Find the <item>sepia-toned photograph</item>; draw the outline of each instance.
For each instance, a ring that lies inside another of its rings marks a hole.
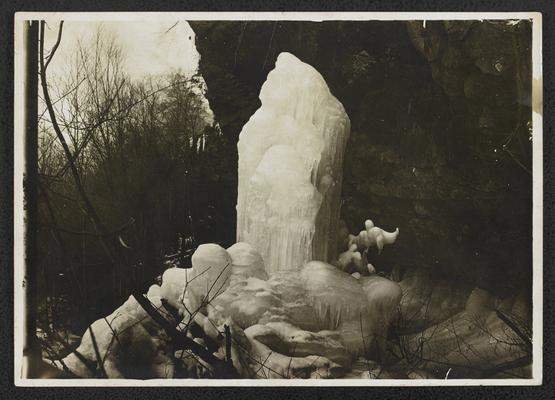
[[[169,385],[536,385],[542,382],[542,102],[541,13],[68,13],[28,12],[15,14],[14,325],[15,382],[22,386]]]

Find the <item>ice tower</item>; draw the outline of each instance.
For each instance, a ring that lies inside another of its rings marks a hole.
[[[238,144],[239,157],[237,215],[237,241],[249,243],[261,253],[268,272],[289,269],[298,269],[309,260],[331,261],[336,255],[336,239],[339,217],[343,162],[343,155],[350,130],[350,121],[342,105],[330,92],[322,76],[312,67],[288,53],[281,53],[260,92],[261,107],[256,111],[242,129]]]

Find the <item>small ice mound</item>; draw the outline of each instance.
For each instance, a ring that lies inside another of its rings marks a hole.
[[[280,299],[272,289],[268,282],[254,277],[250,277],[245,280],[237,282],[214,300],[211,305],[219,310],[222,315],[230,317],[241,328],[246,328],[257,323],[261,317],[271,309],[281,305]]]
[[[201,308],[223,293],[228,285],[232,267],[231,258],[225,249],[216,244],[201,244],[192,256],[192,269],[185,269],[173,267],[166,270],[162,276],[162,284],[159,291],[159,296],[166,300],[170,305],[179,310],[182,315],[188,315]],[[156,293],[156,289],[151,286],[150,294]]]
[[[397,314],[397,310],[402,298],[402,288],[395,282],[390,280],[376,275],[361,277],[360,282],[367,300],[367,324],[370,335],[370,339],[368,342],[370,346],[366,351],[379,357],[385,355],[388,329],[393,319]]]
[[[361,277],[357,279],[333,266],[319,261],[311,261],[302,268],[300,276],[307,293],[307,301],[313,308],[321,329],[339,330],[342,341],[352,354],[357,355],[363,354],[380,356],[384,352],[388,328],[401,299],[402,291],[397,283],[378,276]]]
[[[232,266],[232,278],[244,278],[255,277],[263,280],[267,280],[268,276],[264,268],[264,262],[262,257],[258,251],[253,248],[250,244],[243,242],[239,242],[228,248],[227,251],[231,258]]]
[[[188,280],[187,274],[191,271],[185,269],[173,267],[165,270],[162,276],[162,284],[158,292],[160,297],[167,301],[170,305],[179,310],[183,308],[182,302]],[[150,294],[156,293],[156,290],[152,285],[147,295],[150,299]]]
[[[150,300],[150,298],[161,297],[161,288],[159,285],[155,284],[154,284],[150,286],[148,292],[147,291],[147,296]]]
[[[187,274],[187,297],[193,310],[201,307],[214,299],[224,292],[229,283],[229,279],[231,275],[232,263],[231,257],[225,249],[216,244],[209,243],[200,245],[194,253],[192,257],[192,268]]]
[[[173,378],[174,366],[170,342],[163,330],[142,308],[132,296],[111,314],[94,322],[84,333],[77,351],[93,366],[97,360],[95,346],[104,357],[103,365],[108,378],[139,378],[143,379],[162,378]],[[85,378],[94,378],[92,371],[72,352],[62,360],[69,370],[78,376]],[[162,307],[159,298],[157,300],[149,299],[155,307]],[[113,337],[117,334],[117,340]]]
[[[307,299],[314,308],[317,317],[321,325],[321,329],[326,329],[335,330],[345,321],[358,320],[361,313],[365,313],[365,297],[359,280],[331,265],[320,261],[311,261],[304,266],[301,271],[300,277],[307,292]]]

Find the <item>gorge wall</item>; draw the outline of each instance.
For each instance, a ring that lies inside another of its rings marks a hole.
[[[206,96],[225,137],[235,144],[243,126],[260,105],[258,95],[262,84],[280,52],[288,52],[316,68],[327,82],[333,95],[344,105],[351,122],[351,134],[345,155],[341,213],[351,232],[357,233],[365,219],[370,218],[386,230],[399,227],[402,232],[394,249],[386,249],[375,264],[378,269],[402,271],[417,268],[428,268],[437,276],[477,285],[502,296],[523,286],[529,289],[532,272],[531,232],[532,196],[530,124],[531,62],[531,31],[529,22],[514,23],[417,21],[411,22],[351,22],[197,21],[189,23],[196,34],[196,46],[201,56],[199,68],[208,88]],[[236,192],[221,194],[236,197]]]

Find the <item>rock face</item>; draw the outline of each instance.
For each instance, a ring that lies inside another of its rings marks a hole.
[[[200,56],[200,70],[208,86],[207,97],[224,134],[232,141],[237,141],[240,130],[259,106],[258,94],[279,53],[286,51],[313,66],[322,74],[332,92],[345,107],[351,121],[351,133],[345,155],[341,214],[351,232],[356,232],[359,222],[370,215],[388,232],[398,226],[402,232],[393,251],[383,250],[378,267],[387,270],[396,266],[401,271],[423,266],[446,278],[478,284],[502,295],[521,285],[530,285],[531,267],[531,177],[519,164],[529,167],[531,150],[529,139],[531,73],[530,24],[524,21],[514,25],[476,21],[378,22],[220,22],[191,22]]]
[[[261,253],[268,272],[284,269],[300,268],[303,264],[312,259],[328,261],[336,257],[336,241],[339,216],[341,185],[343,170],[343,156],[350,129],[350,122],[341,104],[331,94],[322,76],[312,67],[288,53],[281,53],[260,92],[261,106],[251,117],[242,129],[237,147],[239,156],[237,209],[237,241],[247,241]]]
[[[407,272],[399,284],[402,289],[403,293],[399,311],[399,318],[394,321],[395,328],[399,334],[404,335],[421,331],[431,326],[435,325],[464,310],[466,302],[472,288],[446,279],[437,279],[429,270],[419,269]]]

